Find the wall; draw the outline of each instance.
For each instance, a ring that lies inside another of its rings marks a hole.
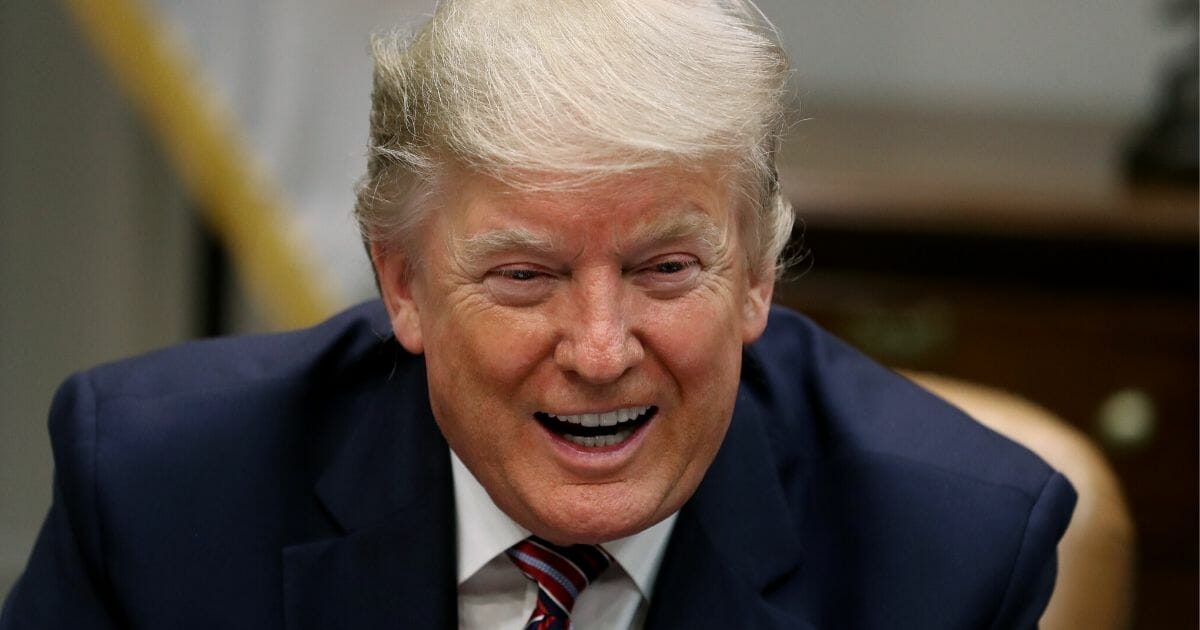
[[[779,28],[794,59],[802,98],[815,102],[866,101],[994,109],[1006,112],[1126,118],[1143,116],[1155,94],[1159,71],[1170,52],[1178,52],[1190,29],[1166,25],[1163,0],[851,0],[760,0],[760,6]]]
[[[73,370],[186,338],[192,330],[194,225],[150,138],[63,17],[57,3],[40,0],[6,0],[0,3],[0,196],[0,599],[23,566],[50,500],[51,467],[45,415],[55,387]]]

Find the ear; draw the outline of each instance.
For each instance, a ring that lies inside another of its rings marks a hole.
[[[751,272],[749,286],[744,297],[742,326],[743,344],[747,345],[755,341],[762,335],[767,323],[773,292],[775,277],[775,270],[772,265],[767,271],[758,273]]]
[[[411,353],[420,355],[423,351],[423,340],[420,322],[420,310],[418,301],[414,295],[414,286],[417,282],[416,274],[403,254],[397,250],[374,243],[370,246],[371,258],[378,278],[381,295],[388,313],[394,335],[400,344]]]

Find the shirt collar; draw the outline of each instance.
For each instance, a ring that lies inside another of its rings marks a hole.
[[[495,557],[528,536],[530,532],[519,525],[498,508],[482,486],[457,455],[451,450],[452,468],[456,509],[458,558],[458,584],[461,585]],[[678,513],[673,513],[668,518],[641,532],[602,545],[636,584],[647,602]]]

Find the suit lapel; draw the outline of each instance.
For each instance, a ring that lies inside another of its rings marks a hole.
[[[289,547],[284,551],[284,592],[287,626],[291,630],[350,628],[373,629],[392,629],[410,627],[450,629],[456,627],[456,585],[453,556],[454,542],[453,527],[442,528],[440,533],[431,528],[414,526],[428,510],[414,509],[411,514],[413,521],[394,521],[340,538]]]
[[[657,579],[646,624],[647,629],[684,627],[801,629],[813,627],[787,606],[797,600],[790,595],[799,583],[802,554],[794,516],[785,499],[772,459],[763,422],[767,420],[752,399],[743,394],[722,447],[694,496],[680,512]]]
[[[394,344],[386,344],[397,353],[380,360],[387,369],[368,369],[364,391],[338,411],[348,418],[363,418],[345,440],[316,486],[317,497],[345,535],[291,546],[283,549],[284,597],[287,627],[292,630],[327,628],[456,628],[456,574],[453,493],[448,450],[428,408],[423,361],[402,354]]]

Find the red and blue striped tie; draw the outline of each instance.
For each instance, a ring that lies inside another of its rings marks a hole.
[[[526,577],[537,583],[538,591],[536,606],[526,626],[526,630],[571,630],[569,614],[579,593],[611,564],[612,557],[598,545],[575,545],[568,547],[557,546],[536,536],[530,536],[507,550],[508,556]]]

